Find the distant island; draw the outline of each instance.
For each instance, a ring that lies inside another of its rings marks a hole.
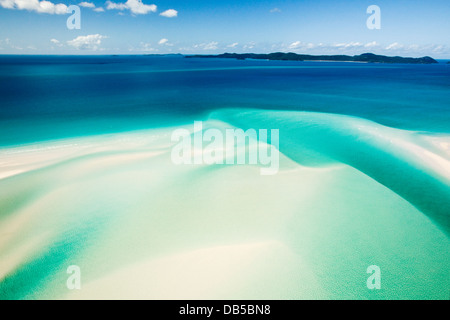
[[[310,55],[291,53],[275,52],[277,53],[261,54],[247,53],[243,54],[231,53],[227,53],[215,55],[189,55],[184,57],[189,58],[222,58],[244,60],[248,59],[269,60],[296,61],[326,61],[349,62],[383,63],[395,63],[418,64],[434,64],[439,62],[428,56],[419,58],[402,57],[398,56],[393,57],[381,55],[377,55],[372,53],[366,53],[359,55],[352,56],[346,55]]]

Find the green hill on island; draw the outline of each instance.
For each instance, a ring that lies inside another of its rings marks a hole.
[[[190,55],[185,58],[223,58],[243,60],[249,59],[268,60],[297,61],[325,61],[356,62],[379,63],[396,63],[419,64],[433,64],[438,62],[429,56],[418,58],[402,57],[398,56],[390,57],[391,56],[378,55],[371,53],[366,53],[359,55],[352,56],[346,55],[307,55],[303,54],[276,52],[277,53],[261,54],[247,53],[243,54],[231,53],[227,53],[216,55]]]

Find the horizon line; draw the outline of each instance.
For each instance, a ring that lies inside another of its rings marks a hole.
[[[78,53],[80,54],[72,53],[61,53],[57,54],[49,53],[0,53],[0,56],[168,56],[172,55],[193,56],[213,56],[225,54],[235,54],[239,55],[252,54],[267,54],[265,55],[276,53],[290,53],[298,55],[315,56],[348,56],[352,57],[367,54],[371,54],[379,56],[392,57],[413,58],[415,57],[396,55],[390,55],[378,54],[371,52],[366,52],[359,54],[319,54],[297,53],[290,51],[273,51],[275,52],[264,53],[250,52],[238,53],[234,52],[212,53],[180,53],[182,52],[174,53],[106,53]],[[450,56],[447,58],[434,58],[428,55],[417,57],[418,58],[430,57],[436,60],[450,60]]]

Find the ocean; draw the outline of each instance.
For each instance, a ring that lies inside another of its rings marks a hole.
[[[142,129],[194,119],[198,120],[214,110],[225,108],[248,108],[278,110],[310,111],[342,114],[365,118],[390,127],[440,133],[450,132],[450,65],[445,64],[429,65],[398,65],[324,62],[259,61],[253,60],[243,61],[227,59],[188,59],[179,56],[0,56],[1,105],[0,112],[1,130],[0,145],[11,145],[67,137]]]
[[[449,299],[450,281],[450,64],[443,63],[428,65],[275,61],[187,58],[180,55],[150,56],[0,56],[0,283],[1,299],[137,299]],[[259,165],[235,165],[215,164],[177,165],[170,160],[174,144],[171,134],[179,127],[191,131],[194,121],[202,121],[205,128],[224,132],[227,128],[279,130],[280,171],[274,176],[260,176]],[[67,267],[79,266],[82,276],[81,290],[69,289]],[[368,268],[374,264],[381,269],[381,289],[369,289]]]

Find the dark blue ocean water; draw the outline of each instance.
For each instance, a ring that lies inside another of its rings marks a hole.
[[[367,64],[322,62],[248,61],[217,59],[188,59],[179,56],[0,56],[0,145],[15,145],[45,140],[148,128],[189,122],[205,118],[211,111],[222,108],[249,108],[310,111],[345,114],[369,119],[385,125],[398,128],[441,133],[450,133],[450,66],[443,63],[436,65]]]

